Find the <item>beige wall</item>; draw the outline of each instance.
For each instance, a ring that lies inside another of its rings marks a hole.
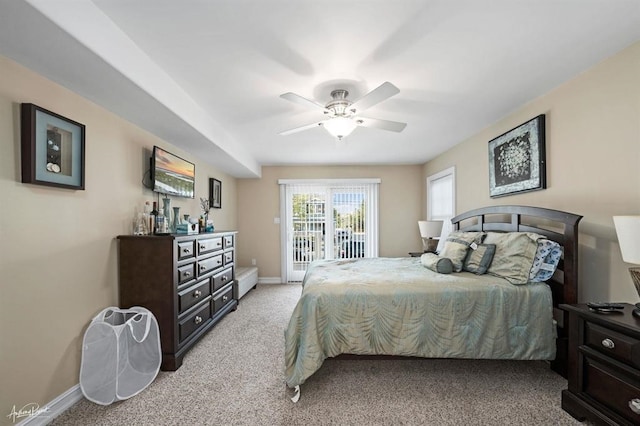
[[[135,210],[155,196],[141,184],[152,146],[158,145],[196,164],[196,197],[207,197],[209,176],[223,181],[223,210],[211,210],[217,229],[236,229],[236,180],[228,176],[103,109],[5,58],[0,58],[0,192],[3,199],[0,218],[0,424],[12,424],[7,416],[15,403],[16,409],[33,402],[42,406],[78,383],[82,336],[90,319],[105,307],[117,305],[117,256],[115,236],[131,232],[131,222]],[[86,125],[86,191],[76,191],[20,183],[20,158],[19,103],[33,103]],[[199,214],[199,200],[173,198],[171,203],[192,214]]]
[[[584,216],[580,226],[580,300],[608,300],[638,302],[638,296],[627,271],[628,265],[622,262],[612,220],[614,214],[640,214],[640,42],[627,49],[525,106],[425,165],[424,178],[454,164],[456,168],[457,213],[487,205],[517,204],[539,206],[569,211]],[[539,114],[546,114],[547,189],[513,196],[491,199],[488,193],[488,141]]]
[[[280,265],[280,224],[274,224],[274,218],[280,217],[279,192],[278,179],[347,178],[380,178],[379,204],[380,202],[379,228],[380,256],[407,256],[409,251],[414,251],[421,248],[417,224],[421,214],[422,166],[345,166],[263,167],[262,179],[238,179],[238,226],[241,231],[238,237],[239,250],[238,257],[239,265],[250,265],[251,259],[256,259],[260,278],[273,278],[281,276]]]

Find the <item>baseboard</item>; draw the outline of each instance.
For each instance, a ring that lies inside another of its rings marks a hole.
[[[41,407],[36,414],[25,418],[15,425],[19,426],[43,426],[48,424],[63,413],[72,406],[84,398],[79,383],[54,399],[43,407]]]
[[[281,284],[283,280],[279,277],[258,277],[258,284]]]

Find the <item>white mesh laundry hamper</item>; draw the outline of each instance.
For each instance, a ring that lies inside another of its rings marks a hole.
[[[91,401],[103,405],[108,405],[117,400],[124,400],[136,395],[146,388],[157,376],[162,358],[157,320],[149,310],[141,307],[133,307],[129,309],[111,307],[105,309],[93,318],[84,335],[82,357],[80,372],[80,387],[85,397]]]

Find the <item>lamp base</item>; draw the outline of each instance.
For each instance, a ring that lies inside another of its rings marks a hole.
[[[422,238],[423,246],[423,251],[426,252],[430,252],[435,253],[438,245],[439,239],[431,238]]]
[[[640,297],[640,268],[638,267],[630,267],[629,270],[631,277],[637,292]],[[640,303],[635,304],[636,308],[632,311],[632,313],[635,317],[640,318]]]
[[[640,267],[630,267],[629,270],[631,277],[637,292],[640,297]]]

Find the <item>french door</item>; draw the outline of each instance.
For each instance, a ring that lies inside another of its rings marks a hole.
[[[282,260],[282,268],[285,273],[284,282],[298,282],[302,280],[309,264],[314,260],[343,258],[374,257],[378,256],[378,179],[359,180],[279,180],[281,187]]]

